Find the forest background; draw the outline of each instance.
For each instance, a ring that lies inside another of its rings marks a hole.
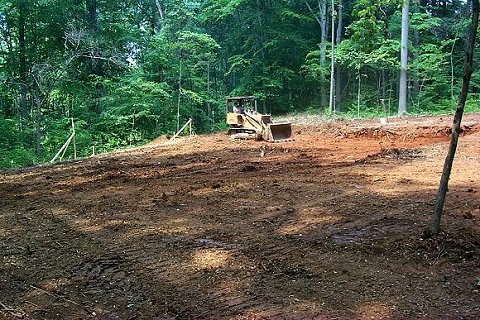
[[[51,160],[72,132],[72,120],[75,125],[74,147],[66,151],[65,158],[79,157],[144,143],[162,134],[171,134],[192,117],[195,133],[202,133],[225,129],[224,98],[230,95],[254,95],[260,102],[260,112],[277,115],[305,113],[331,117],[369,117],[399,114],[398,102],[403,0],[67,0],[0,0],[0,168],[30,165]],[[410,2],[409,10],[407,109],[408,114],[450,113],[455,110],[462,79],[465,44],[471,9],[470,0],[422,0]],[[480,71],[476,59],[466,112],[480,111]]]

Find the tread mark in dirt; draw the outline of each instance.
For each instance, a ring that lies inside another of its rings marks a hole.
[[[295,141],[271,147],[262,154],[260,148],[265,143],[230,141],[223,133],[180,140],[175,144],[133,149],[72,162],[0,172],[0,246],[5,252],[0,258],[0,301],[10,308],[25,311],[25,319],[49,318],[150,319],[233,319],[288,318],[357,319],[480,318],[477,277],[480,253],[480,213],[478,169],[479,125],[464,130],[457,155],[444,218],[444,233],[437,238],[421,238],[423,229],[428,225],[444,153],[448,148],[450,118],[390,118],[391,123],[380,129],[377,121],[342,121],[326,124],[316,121],[297,125],[302,132]],[[90,313],[46,294],[33,296],[28,284],[51,289],[89,309]],[[480,114],[466,115],[465,121],[480,123]],[[0,308],[0,319],[10,316]],[[241,171],[251,164],[256,170]]]

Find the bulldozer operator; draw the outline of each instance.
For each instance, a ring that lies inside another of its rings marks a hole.
[[[244,114],[245,112],[243,105],[241,102],[235,101],[233,108],[233,111],[236,113],[240,114]]]

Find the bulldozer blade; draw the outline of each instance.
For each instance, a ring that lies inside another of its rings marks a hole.
[[[284,122],[280,123],[274,123],[268,124],[268,128],[267,132],[266,137],[264,137],[265,140],[271,142],[278,142],[289,141],[293,140],[292,136],[292,132],[291,123],[289,122]]]

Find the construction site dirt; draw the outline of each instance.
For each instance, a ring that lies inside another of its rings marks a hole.
[[[160,138],[145,146],[72,161],[0,172],[0,319],[388,319],[479,319],[480,312],[480,114],[464,115],[462,130],[450,180],[440,235],[428,238],[425,232],[431,223],[436,194],[448,146],[453,116],[392,118],[385,126],[377,120],[320,121],[318,117],[291,119],[295,141],[276,143],[248,140],[233,140],[223,133],[197,136],[170,141]]]

